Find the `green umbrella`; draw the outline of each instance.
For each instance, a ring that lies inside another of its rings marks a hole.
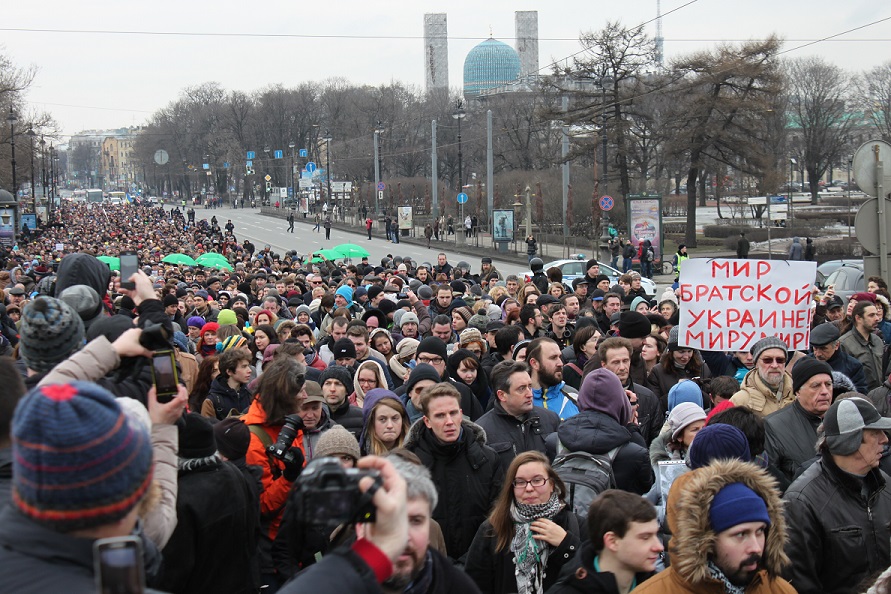
[[[162,262],[178,265],[185,265],[194,266],[197,264],[195,260],[186,254],[178,253],[166,255],[162,260]]]
[[[97,259],[108,265],[111,270],[118,271],[120,270],[120,260],[118,257],[104,256],[98,256]]]
[[[222,255],[218,253],[213,252],[209,252],[199,256],[196,260],[197,264],[205,266],[213,266],[219,264],[223,264],[228,265],[229,263],[227,259]]]
[[[345,258],[346,256],[342,253],[335,249],[331,248],[332,249],[323,249],[312,253],[316,254],[320,254],[329,260],[333,260]],[[319,257],[313,257],[310,261],[316,263],[324,261]]]
[[[199,260],[198,264],[208,268],[217,269],[222,269],[224,268],[231,271],[233,268],[229,262],[225,260],[209,260],[211,261],[200,262]]]
[[[345,243],[334,247],[333,250],[337,251],[345,258],[361,258],[370,256],[370,253],[364,248],[358,245],[350,243]]]

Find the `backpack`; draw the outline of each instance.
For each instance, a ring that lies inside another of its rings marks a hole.
[[[655,257],[655,253],[653,248],[651,247],[650,247],[646,249],[645,260],[647,262],[651,262],[653,261]]]
[[[557,456],[552,467],[565,484],[567,491],[565,499],[568,506],[578,517],[582,522],[587,517],[590,504],[598,495],[604,491],[617,488],[612,466],[618,453],[623,446],[619,446],[604,454],[593,454],[583,451],[563,453]]]

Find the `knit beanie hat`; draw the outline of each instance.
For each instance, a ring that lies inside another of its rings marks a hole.
[[[737,427],[727,424],[717,423],[702,428],[696,435],[687,453],[687,461],[690,468],[695,469],[708,465],[714,460],[731,459],[739,459],[747,462],[752,460],[748,441],[744,433]]]
[[[455,307],[452,311],[459,314],[466,324],[473,315],[472,311],[467,307]]]
[[[237,325],[237,316],[232,309],[224,309],[219,312],[217,317],[217,321],[219,325]]]
[[[488,316],[484,314],[481,309],[481,311],[475,314],[469,319],[468,324],[469,328],[473,328],[478,330],[482,333],[486,333],[486,328],[489,322]]]
[[[357,355],[355,345],[351,342],[349,338],[341,338],[334,343],[330,349],[335,359],[346,358],[350,358],[355,359]]]
[[[597,260],[592,258],[592,259],[587,260],[586,265],[585,272],[593,266],[597,266],[598,265],[598,261]]]
[[[709,518],[713,532],[718,534],[728,529],[741,524],[752,522],[764,522],[769,526],[771,522],[765,501],[751,489],[742,483],[731,483],[720,490],[713,499],[709,511]]]
[[[618,325],[619,331],[619,336],[630,339],[635,338],[643,338],[647,336],[651,333],[651,325],[648,319],[643,314],[633,311],[621,312]]]
[[[318,379],[318,384],[323,387],[327,380],[334,379],[338,381],[346,388],[348,392],[351,390],[353,382],[351,373],[346,367],[334,364],[329,366],[321,372]]]
[[[413,323],[416,325],[419,325],[419,318],[415,312],[410,311],[404,313],[401,317],[399,321],[399,328],[406,324]],[[398,311],[404,311],[403,309]],[[395,320],[395,313],[394,318]]]
[[[753,360],[756,364],[758,359],[765,350],[772,349],[781,349],[788,357],[788,346],[780,339],[773,336],[762,338],[751,347],[750,351],[753,357]]]
[[[580,388],[578,398],[578,408],[583,411],[589,410],[603,413],[615,419],[620,425],[625,426],[632,420],[632,408],[629,400],[619,379],[613,372],[603,368],[594,370],[585,377]]]
[[[825,414],[821,429],[830,453],[842,456],[851,455],[858,450],[862,442],[862,433],[864,429],[875,429],[887,431],[891,428],[891,419],[881,416],[873,404],[864,398],[856,397],[839,399],[832,404]]]
[[[419,363],[412,371],[408,379],[405,384],[405,394],[410,395],[413,388],[420,380],[431,380],[438,383],[442,382],[442,379],[434,367],[428,364],[423,363]]]
[[[19,353],[29,368],[40,373],[48,372],[84,345],[85,330],[83,322],[79,315],[65,302],[51,297],[39,297],[25,306],[21,316]]]
[[[213,427],[208,419],[197,413],[192,412],[184,415],[181,423],[177,423],[179,434],[179,457],[183,459],[197,459],[209,457],[216,453],[217,447],[214,438]]]
[[[810,357],[806,357],[798,361],[793,368],[791,374],[793,385],[793,393],[797,393],[804,384],[816,375],[821,374],[832,376],[833,371],[831,367],[828,363]]]
[[[152,445],[148,432],[128,419],[113,395],[96,384],[85,382],[39,386],[19,401],[11,424],[13,459],[12,501],[19,511],[33,520],[59,532],[87,529],[115,522],[127,515],[143,496],[151,483],[152,469]]]
[[[309,315],[312,313],[308,305],[302,304],[303,305],[298,305],[295,311],[295,320],[302,313]]]
[[[317,443],[314,454],[314,458],[331,457],[346,455],[358,460],[361,456],[359,445],[355,437],[346,429],[340,425],[333,425],[331,428],[323,432]]]
[[[680,349],[679,342],[679,326],[674,326],[669,332],[669,336],[667,346],[668,351],[676,351]]]
[[[247,425],[237,417],[228,417],[213,426],[213,435],[217,446],[217,450],[228,460],[238,460],[245,457],[249,447],[251,434]]]
[[[686,427],[697,421],[704,421],[706,417],[706,413],[699,405],[689,402],[684,402],[677,405],[671,412],[668,418],[668,424],[672,439],[677,440],[681,435]]]
[[[369,300],[373,300],[383,292],[383,288],[378,285],[373,285],[367,289],[367,295]]]
[[[423,353],[433,354],[441,357],[445,361],[448,356],[447,344],[439,338],[434,336],[430,336],[421,340],[416,350],[415,358],[416,357]]]
[[[211,332],[216,333],[219,328],[219,324],[215,322],[207,322],[201,327],[200,334],[202,337],[207,332]]]
[[[353,289],[347,285],[343,285],[335,291],[335,295],[339,295],[344,298],[348,307],[352,305]]]
[[[103,305],[99,295],[91,286],[80,284],[82,285],[72,285],[65,289],[58,295],[58,299],[68,304],[80,317],[83,321],[86,327],[102,314]]]
[[[462,348],[472,343],[477,342],[481,343],[485,350],[486,342],[483,338],[482,332],[476,328],[467,328],[460,333],[459,346]]]
[[[221,353],[225,351],[238,349],[239,348],[248,346],[248,340],[240,335],[233,335],[216,344],[216,350]]]
[[[178,305],[179,301],[176,296],[168,293],[163,296],[162,300],[162,304],[164,308],[174,305]]]
[[[668,412],[672,411],[678,405],[685,402],[693,403],[702,408],[703,406],[703,399],[702,390],[696,382],[691,380],[682,380],[676,384],[669,390],[668,397]]]
[[[637,307],[641,304],[646,304],[649,309],[650,304],[649,300],[641,296],[637,296],[632,302],[630,308],[631,311],[637,311]]]
[[[205,322],[204,318],[197,316],[191,316],[187,321],[187,327],[194,327],[201,328],[204,326]]]

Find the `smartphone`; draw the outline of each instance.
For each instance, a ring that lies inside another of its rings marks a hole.
[[[166,403],[171,401],[173,396],[177,394],[179,385],[178,380],[178,375],[175,362],[175,353],[171,350],[165,350],[161,351],[155,351],[152,358],[152,370],[153,382],[156,389],[157,399],[159,403]]]
[[[145,581],[144,566],[141,541],[138,537],[130,536],[99,539],[94,542],[93,549],[94,569],[97,591],[101,594],[145,594]]]
[[[121,280],[120,287],[129,290],[135,290],[135,283],[128,280],[132,275],[138,272],[139,268],[139,263],[137,254],[132,251],[128,251],[119,253]]]

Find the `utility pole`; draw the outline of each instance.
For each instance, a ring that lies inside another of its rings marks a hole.
[[[432,202],[431,210],[433,219],[437,220],[439,216],[438,187],[438,169],[437,146],[437,120],[432,120],[431,125],[432,143],[431,154]]]

